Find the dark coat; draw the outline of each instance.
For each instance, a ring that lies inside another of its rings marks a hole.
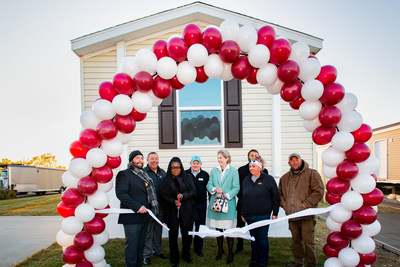
[[[122,171],[118,172],[116,179],[116,194],[117,198],[121,201],[120,207],[124,209],[130,209],[136,212],[139,210],[142,205],[149,209],[151,209],[147,199],[147,193],[146,186],[143,180],[135,174],[129,169],[127,169]],[[119,214],[118,224],[132,224],[147,223],[152,218],[146,213],[141,214],[137,213],[132,214]]]
[[[193,180],[195,185],[196,191],[196,204],[200,204],[208,202],[207,201],[207,196],[210,197],[210,195],[207,190],[207,184],[209,180],[209,174],[205,171],[201,169],[200,170],[199,172],[195,177],[192,173],[191,168],[189,168],[189,169],[185,171]]]
[[[240,190],[237,196],[238,200],[237,206],[237,210],[240,212],[241,211],[242,199],[242,185],[243,181],[246,177],[250,175],[249,167],[249,163],[246,163],[248,164],[242,166],[238,169],[239,175],[240,186]],[[268,171],[265,167],[264,170],[262,172],[267,175],[268,175]]]

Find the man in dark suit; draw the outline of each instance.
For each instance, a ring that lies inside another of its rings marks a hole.
[[[119,214],[118,224],[123,224],[126,238],[125,253],[125,258],[126,266],[131,267],[138,267],[142,266],[143,256],[143,250],[145,241],[147,226],[151,218],[148,213],[148,209],[150,209],[154,212],[158,213],[158,204],[154,185],[152,180],[143,169],[144,162],[143,155],[138,149],[130,153],[128,168],[118,173],[116,179],[116,194],[121,203],[120,207],[126,209],[131,209],[136,213],[130,214]]]

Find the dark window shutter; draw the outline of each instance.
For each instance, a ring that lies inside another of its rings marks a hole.
[[[242,127],[242,103],[241,82],[240,80],[232,79],[232,80],[224,82],[224,97],[225,127],[225,148],[243,148]]]
[[[168,98],[164,99],[162,103],[159,106],[158,118],[159,126],[159,149],[177,149],[177,138],[176,133],[177,129],[176,118],[176,100],[175,96],[176,94],[174,89],[171,94]]]

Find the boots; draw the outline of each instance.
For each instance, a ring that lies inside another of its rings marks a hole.
[[[216,238],[217,240],[218,249],[218,253],[215,259],[217,261],[221,259],[222,255],[224,252],[223,247],[223,243],[224,237],[222,236]]]
[[[229,249],[228,253],[227,264],[232,263],[234,259],[233,247],[234,245],[234,238],[228,237],[227,236],[228,249]]]

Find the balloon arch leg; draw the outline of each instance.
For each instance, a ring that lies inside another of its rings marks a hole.
[[[328,177],[326,199],[329,204],[341,203],[331,211],[325,223],[331,232],[323,249],[327,257],[324,266],[361,266],[373,264],[376,258],[373,236],[379,233],[381,227],[377,219],[377,206],[383,199],[383,194],[376,186],[376,178],[373,174],[379,166],[378,158],[370,155],[370,149],[366,143],[372,135],[372,128],[363,123],[362,116],[356,111],[357,99],[355,95],[346,92],[342,85],[336,82],[337,74],[335,67],[329,65],[321,66],[317,58],[311,55],[308,45],[302,42],[291,44],[284,38],[276,38],[273,27],[265,26],[257,30],[247,25],[240,27],[234,20],[226,20],[219,27],[209,26],[202,31],[196,24],[189,24],[184,28],[182,36],[171,37],[168,41],[160,40],[154,43],[152,50],[140,49],[134,57],[126,57],[122,63],[122,72],[115,75],[112,80],[101,83],[99,87],[100,98],[93,103],[92,109],[81,113],[81,123],[84,129],[76,140],[69,147],[73,157],[62,181],[68,187],[56,209],[64,219],[56,239],[59,245],[63,247],[63,259],[65,263],[80,266],[107,266],[103,245],[110,239],[105,229],[104,214],[96,213],[96,210],[109,208],[107,192],[112,189],[113,169],[120,166],[123,147],[130,139],[129,134],[135,130],[136,122],[145,119],[147,112],[171,94],[172,90],[177,90],[194,82],[204,83],[208,78],[219,78],[225,81],[235,78],[265,87],[270,94],[280,94],[283,100],[289,102],[292,109],[298,109],[306,130],[312,132],[312,139],[318,145],[332,144],[322,155],[324,177]]]

